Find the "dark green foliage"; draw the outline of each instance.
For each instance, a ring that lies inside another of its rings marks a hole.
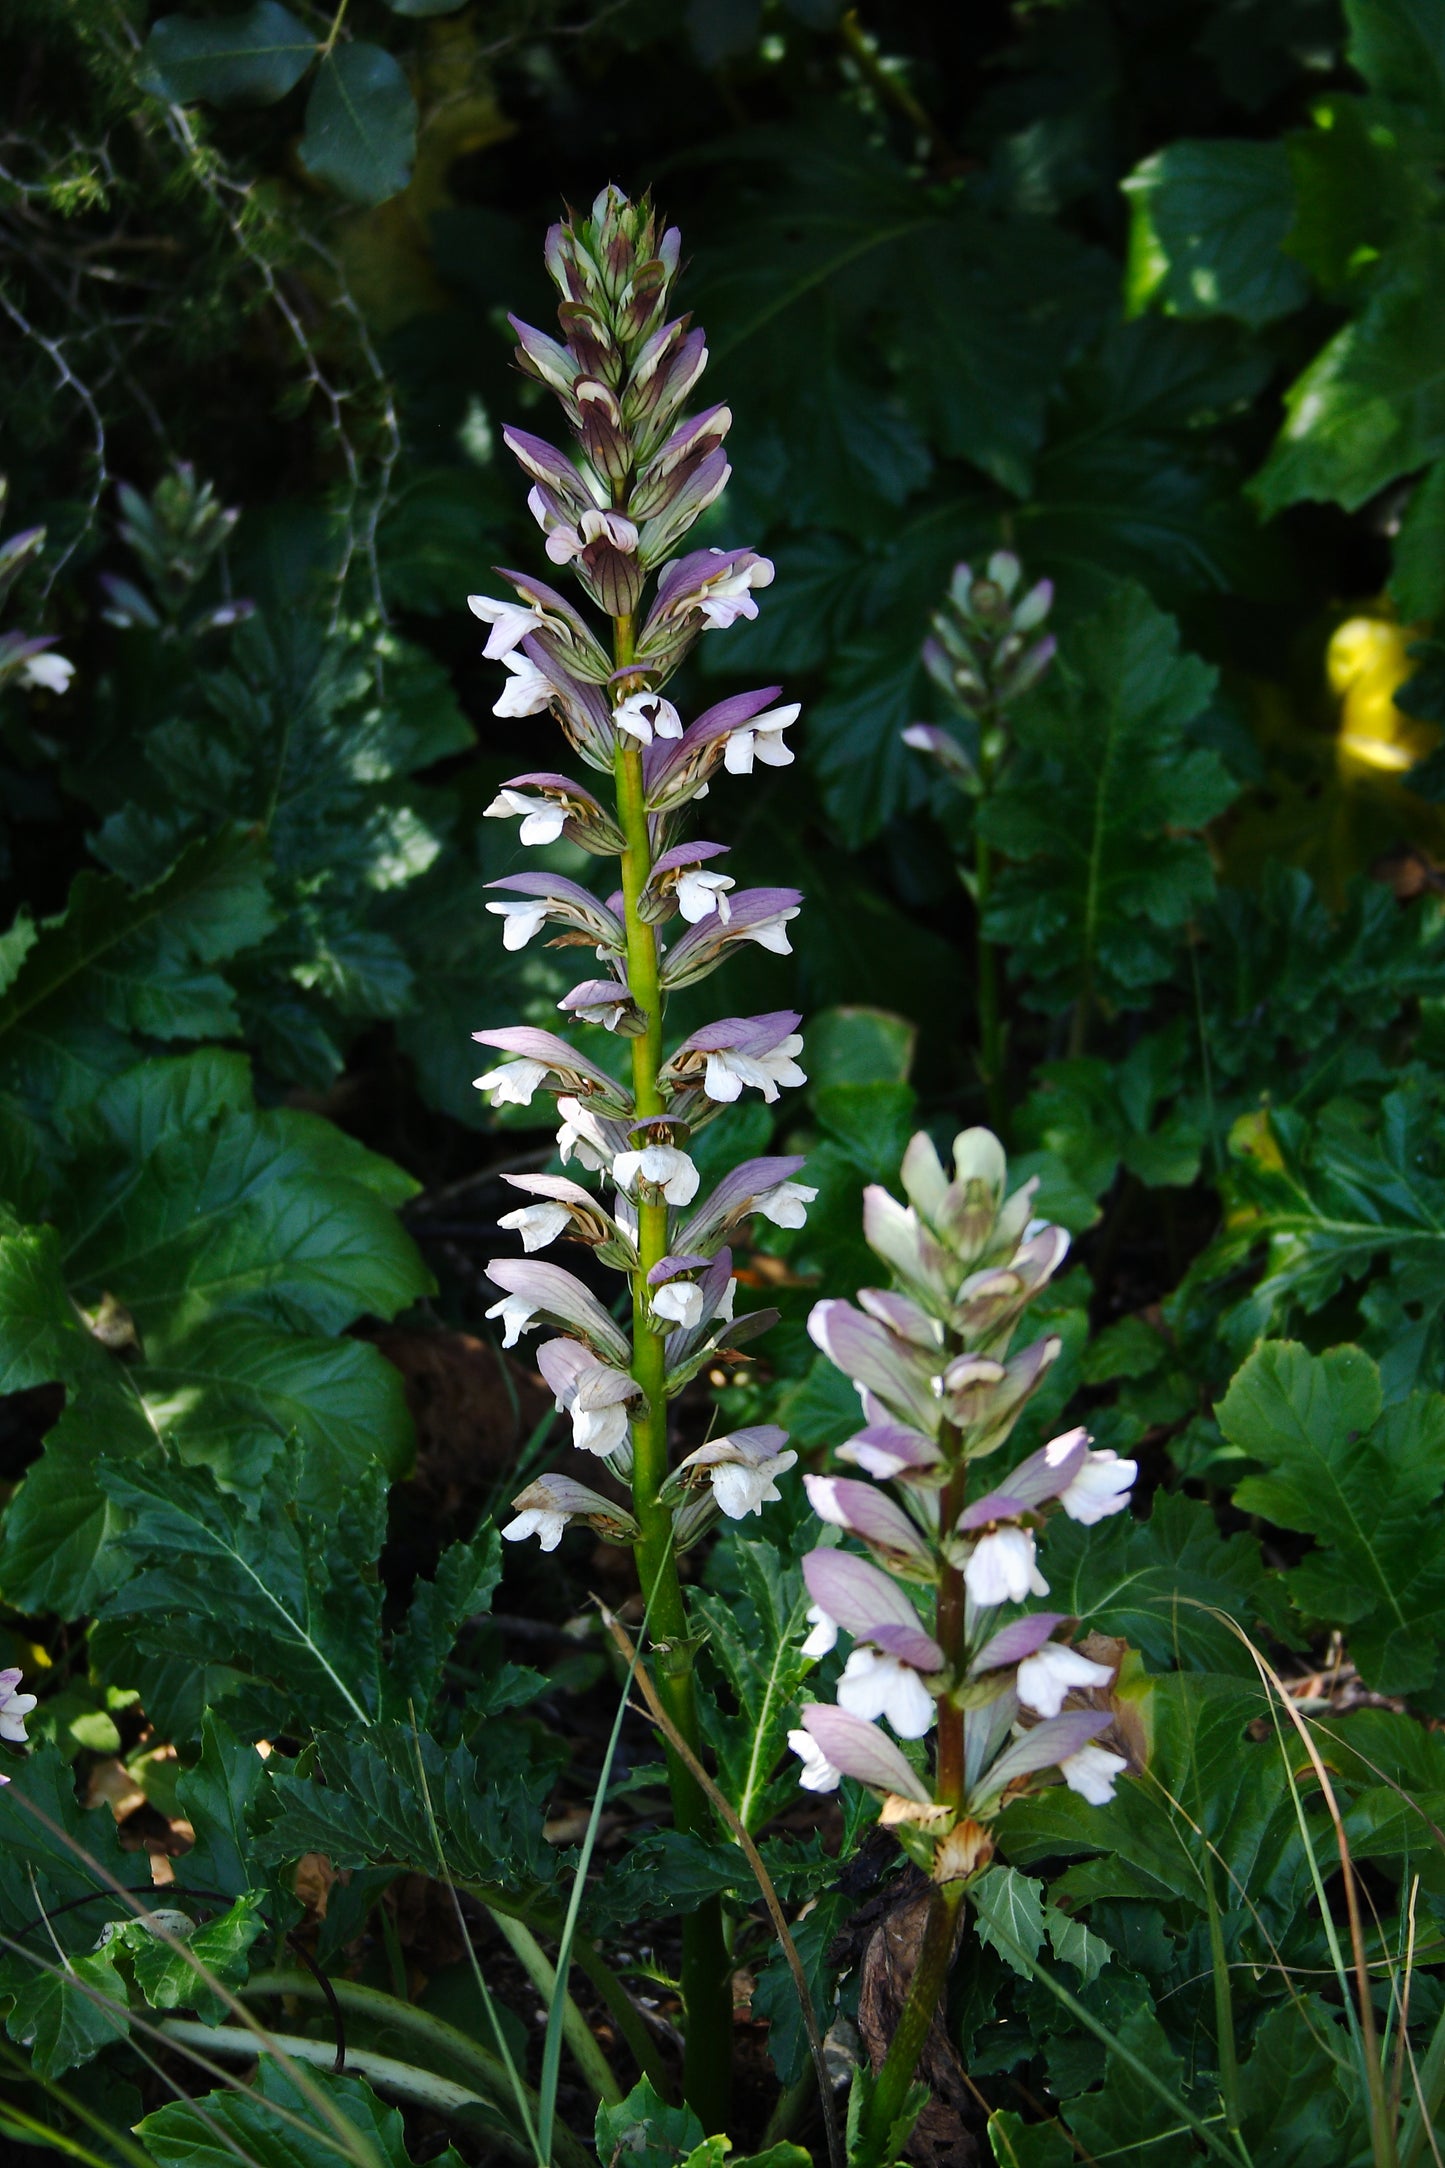
[[[1010,861],[986,922],[989,935],[1011,952],[1012,968],[1039,1006],[1054,1008],[1074,1000],[1113,1009],[1143,1007],[1153,986],[1171,974],[1180,931],[1213,892],[1208,857],[1198,832],[1229,803],[1235,788],[1214,752],[1189,745],[1188,728],[1202,713],[1214,688],[1211,675],[1197,659],[1178,655],[1176,629],[1139,588],[1127,587],[1102,614],[1080,627],[1060,672],[1040,690],[1018,718],[1019,757],[985,811],[983,833]]]

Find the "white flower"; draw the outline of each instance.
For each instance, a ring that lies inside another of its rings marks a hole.
[[[729,923],[732,910],[725,892],[736,886],[733,877],[697,868],[683,870],[677,881],[675,892],[681,915],[690,923],[697,923],[715,911],[722,923]]]
[[[792,1057],[802,1050],[801,1035],[790,1034],[765,1055],[748,1055],[735,1048],[707,1053],[703,1088],[707,1097],[727,1104],[737,1099],[746,1085],[752,1085],[760,1090],[766,1103],[773,1103],[779,1097],[779,1086],[794,1087],[806,1082],[806,1077]]]
[[[0,1737],[13,1743],[25,1743],[27,1738],[23,1719],[37,1706],[37,1697],[32,1694],[15,1692],[23,1675],[20,1668],[12,1667],[0,1671]]]
[[[616,1031],[620,1021],[630,1005],[630,996],[626,987],[619,987],[617,997],[602,996],[584,1004],[573,1004],[567,1001],[558,1002],[556,1006],[580,1021],[605,1027],[609,1031]]]
[[[1123,1758],[1089,1742],[1058,1765],[1068,1787],[1093,1805],[1102,1805],[1112,1800],[1116,1778],[1127,1770],[1128,1762]]]
[[[558,1238],[571,1222],[571,1210],[565,1203],[549,1201],[520,1208],[501,1217],[498,1226],[519,1232],[524,1250],[529,1253],[545,1247]]]
[[[758,612],[750,591],[755,586],[762,587],[770,584],[774,576],[774,566],[769,559],[758,557],[750,564],[733,570],[709,585],[705,593],[699,598],[698,607],[710,626],[725,630],[739,618],[756,619]]]
[[[75,665],[66,658],[52,651],[36,654],[27,659],[20,672],[20,683],[27,687],[37,687],[55,694],[65,694],[75,673]]]
[[[740,1520],[750,1514],[760,1514],[763,1503],[779,1501],[780,1497],[774,1478],[795,1464],[798,1456],[790,1450],[755,1463],[721,1462],[711,1467],[708,1472],[717,1505],[728,1519]]]
[[[871,1722],[884,1717],[901,1738],[923,1737],[935,1720],[935,1702],[917,1673],[894,1655],[865,1646],[852,1650],[837,1688],[837,1705]]]
[[[795,1229],[804,1226],[807,1206],[817,1198],[817,1188],[785,1179],[753,1199],[752,1210],[780,1228]]]
[[[731,1323],[733,1317],[738,1283],[735,1278],[729,1277],[723,1290],[716,1303],[712,1313],[712,1319]]]
[[[806,1615],[812,1629],[801,1645],[800,1654],[806,1659],[817,1660],[831,1652],[837,1643],[838,1627],[821,1606],[815,1603],[809,1606]]]
[[[612,1167],[612,1151],[606,1135],[597,1117],[574,1096],[564,1095],[558,1099],[558,1110],[564,1118],[557,1134],[558,1153],[565,1166],[574,1156],[585,1170],[606,1173]]]
[[[781,733],[795,721],[800,711],[800,703],[790,703],[758,715],[729,734],[724,753],[724,766],[729,773],[745,775],[752,774],[755,760],[769,766],[790,765],[794,759],[793,751],[784,743]]]
[[[1074,1478],[1060,1496],[1059,1503],[1070,1518],[1086,1526],[1091,1525],[1122,1510],[1127,1505],[1130,1490],[1137,1474],[1137,1463],[1129,1459],[1121,1459],[1111,1450],[1090,1452]]]
[[[1005,1526],[979,1539],[964,1568],[964,1578],[969,1593],[980,1606],[1022,1601],[1029,1595],[1048,1595],[1048,1585],[1037,1570],[1035,1538],[1031,1532],[1016,1526]]]
[[[546,554],[553,563],[565,564],[581,554],[594,542],[602,540],[623,554],[635,554],[639,532],[633,522],[620,513],[592,508],[584,510],[576,525],[569,524],[550,508],[540,488],[534,487],[528,495],[528,506],[544,533]]]
[[[785,930],[788,923],[799,915],[798,906],[780,909],[770,916],[740,929],[737,937],[752,941],[777,955],[791,955],[793,952]]]
[[[510,652],[505,659],[505,667],[511,675],[493,706],[493,714],[499,717],[519,717],[534,714],[546,709],[553,696],[553,687],[544,673],[528,657]]]
[[[500,1065],[474,1080],[475,1088],[489,1093],[491,1106],[498,1107],[508,1104],[529,1105],[536,1090],[548,1072],[548,1064],[533,1060],[521,1059]]]
[[[522,1332],[530,1327],[535,1316],[534,1307],[525,1297],[509,1294],[485,1312],[488,1319],[500,1317],[503,1323],[503,1348],[510,1348],[516,1344]]]
[[[628,1409],[624,1401],[600,1408],[588,1409],[574,1404],[572,1411],[573,1444],[577,1449],[605,1456],[612,1454],[626,1442],[629,1425]]]
[[[788,1732],[788,1747],[799,1757],[803,1765],[798,1778],[801,1787],[816,1792],[828,1792],[836,1789],[841,1779],[841,1773],[828,1759],[810,1733],[802,1729],[795,1729]]]
[[[535,1534],[544,1553],[557,1549],[570,1516],[563,1512],[532,1508],[524,1511],[499,1531],[505,1540],[516,1542]]]
[[[612,720],[615,728],[628,733],[645,745],[652,744],[654,736],[661,739],[679,739],[683,734],[683,725],[678,711],[673,704],[655,693],[640,691],[627,696],[613,711]]]
[[[485,817],[506,817],[523,816],[519,836],[524,845],[545,845],[556,841],[562,834],[569,816],[566,805],[510,788],[503,788],[485,809]]]
[[[702,1288],[694,1281],[679,1278],[659,1286],[650,1293],[651,1307],[658,1317],[671,1320],[688,1330],[702,1322],[704,1299]]]
[[[492,627],[483,650],[485,659],[499,660],[507,657],[520,642],[537,628],[538,614],[532,609],[513,602],[477,595],[467,597],[469,610]]]
[[[1051,1718],[1059,1715],[1067,1691],[1076,1687],[1107,1687],[1113,1679],[1113,1670],[1088,1659],[1072,1648],[1050,1641],[1019,1665],[1016,1686],[1019,1701],[1042,1717]]]
[[[679,1206],[687,1205],[696,1194],[700,1184],[699,1171],[686,1153],[676,1147],[655,1144],[617,1155],[612,1165],[612,1176],[620,1188],[630,1191],[639,1180],[661,1189],[667,1202]]]
[[[503,945],[507,951],[517,951],[526,946],[547,921],[550,900],[544,898],[513,901],[487,901],[487,912],[503,917]]]

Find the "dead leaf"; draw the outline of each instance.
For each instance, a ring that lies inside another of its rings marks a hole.
[[[875,2074],[881,2067],[898,2026],[921,1945],[933,1891],[918,1869],[910,1867],[889,1886],[892,1902],[883,1909],[863,1954],[857,2023],[861,2038]],[[923,2168],[980,2168],[976,2110],[960,2064],[945,2031],[941,2009],[935,2015],[918,2068],[918,2078],[930,2087],[932,2097],[921,2114],[906,2148],[907,2157]],[[957,1932],[961,1936],[965,1916],[960,1909]]]

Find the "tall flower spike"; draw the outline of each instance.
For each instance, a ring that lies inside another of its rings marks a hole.
[[[703,1202],[690,1135],[752,1086],[769,1102],[803,1078],[795,1014],[721,1019],[669,1051],[663,1038],[667,991],[706,978],[746,943],[784,954],[801,899],[791,888],[742,891],[714,863],[724,846],[678,836],[687,808],[717,779],[755,777],[794,758],[785,734],[800,712],[773,687],[729,697],[688,723],[662,689],[700,636],[753,616],[774,567],[751,550],[677,549],[726,484],[727,407],[684,411],[707,360],[703,331],[669,311],[682,248],[651,210],[611,189],[548,232],[545,263],[559,294],[560,339],[516,321],[518,367],[557,396],[572,442],[563,450],[527,429],[506,428],[548,561],[611,620],[606,629],[528,571],[499,571],[516,600],[474,595],[469,607],[487,628],[485,652],[507,675],[494,711],[521,720],[549,710],[580,759],[612,781],[612,806],[568,775],[541,768],[511,778],[485,812],[518,822],[521,847],[567,841],[620,862],[619,892],[606,900],[554,873],[517,871],[492,884],[505,945],[519,950],[548,928],[595,949],[602,967],[558,1004],[567,1023],[616,1031],[629,1044],[628,1083],[617,1082],[614,1050],[595,1061],[558,1034],[528,1026],[487,1027],[474,1036],[503,1056],[477,1080],[494,1105],[530,1106],[540,1092],[558,1098],[560,1158],[577,1175],[601,1175],[606,1196],[595,1200],[572,1175],[511,1177],[528,1200],[502,1220],[529,1252],[569,1237],[631,1278],[630,1336],[569,1272],[529,1256],[490,1263],[506,1345],[541,1323],[561,1330],[536,1357],[580,1448],[631,1490],[631,1510],[554,1477],[529,1487],[506,1534],[556,1545],[571,1520],[635,1543],[652,1636],[668,1650],[657,1680],[677,1727],[696,1752],[701,1742],[676,1554],[718,1517],[760,1513],[795,1460],[783,1432],[766,1425],[709,1441],[669,1471],[667,1403],[701,1367],[773,1320],[767,1311],[736,1317],[729,1242],[754,1212],[796,1227],[813,1195],[793,1158],[740,1166]],[[720,1914],[712,1901],[685,1923],[686,2092],[710,2129],[726,2127],[715,2041],[732,2030]],[[705,1796],[680,1761],[670,1770],[676,1816],[684,1830],[709,1826]],[[676,914],[684,921],[664,948],[658,930]]]
[[[869,1559],[821,1545],[802,1564],[812,1604],[803,1656],[822,1657],[844,1632],[853,1640],[837,1689],[837,1708],[811,1703],[790,1738],[805,1789],[829,1790],[846,1774],[883,1796],[882,1818],[932,1876],[934,1919],[865,2122],[860,2159],[893,2128],[946,1976],[955,1918],[967,1887],[991,1862],[1002,1805],[1040,1783],[1060,1780],[1092,1803],[1106,1803],[1127,1762],[1098,1741],[1111,1723],[1108,1707],[1069,1707],[1070,1696],[1106,1694],[1115,1670],[1070,1647],[1060,1613],[1032,1613],[1003,1623],[1001,1609],[1049,1592],[1037,1560],[1046,1517],[1057,1509],[1087,1525],[1126,1507],[1135,1464],[1092,1448],[1082,1428],[1060,1435],[1004,1473],[970,1485],[975,1463],[1000,1453],[1059,1349],[1047,1335],[1011,1354],[1009,1343],[1027,1305],[1047,1284],[1068,1250],[1062,1231],[1031,1222],[1032,1186],[1007,1196],[1004,1149],[989,1131],[969,1130],[956,1139],[949,1173],[928,1136],[915,1136],[902,1160],[906,1207],[879,1188],[865,1193],[864,1236],[902,1285],[817,1304],[808,1322],[812,1339],[858,1390],[866,1425],[839,1452],[867,1477],[807,1475],[808,1498],[821,1519],[867,1548]],[[937,1727],[932,1776],[922,1778],[881,1727],[919,1741]]]

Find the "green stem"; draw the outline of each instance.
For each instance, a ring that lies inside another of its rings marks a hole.
[[[570,1994],[563,1991],[562,2031],[587,2085],[598,2099],[612,2106],[620,2103],[623,2093],[583,2015]],[[489,1915],[549,2008],[558,1990],[557,1973],[528,1928],[516,1917],[494,1911]]]
[[[1238,2065],[1235,2036],[1232,1991],[1227,1953],[1214,1883],[1213,1861],[1207,1854],[1204,1861],[1205,1890],[1208,1906],[1208,1925],[1213,1975],[1220,2091],[1226,2127],[1237,2145],[1242,2147]]]
[[[638,1209],[638,1265],[633,1277],[632,1374],[644,1391],[640,1412],[633,1421],[633,1510],[641,1531],[636,1547],[640,1579],[647,1602],[659,1693],[679,1733],[697,1755],[702,1745],[687,1614],[676,1564],[671,1511],[659,1495],[668,1473],[665,1332],[652,1330],[647,1274],[667,1253],[667,1204],[641,1202]],[[663,1061],[663,1005],[656,932],[640,915],[640,901],[653,865],[640,746],[619,742],[615,763],[618,823],[626,842],[621,865],[629,988],[646,1026],[632,1041],[634,1110],[640,1121],[664,1112],[658,1077]],[[684,1921],[681,1979],[685,2015],[684,2092],[710,2134],[726,2130],[730,2093],[732,2022],[730,1971],[719,1899],[702,1904]],[[713,1827],[706,1797],[681,1758],[668,1745],[666,1754],[676,1827],[707,1837]],[[615,654],[620,669],[632,658],[632,620],[615,620]]]
[[[975,816],[974,847],[974,899],[976,914],[976,994],[979,1034],[978,1058],[991,1128],[1007,1143],[1008,1105],[1005,1065],[1005,1033],[1001,1012],[998,950],[985,934],[985,920],[991,892],[992,858],[991,848],[978,829],[994,784],[996,761],[989,742],[997,724],[997,714],[991,707],[981,718],[978,768],[980,789]]]

